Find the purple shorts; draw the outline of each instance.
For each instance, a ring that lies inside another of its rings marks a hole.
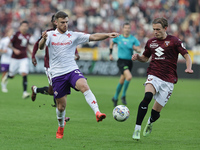
[[[9,64],[1,64],[1,72],[8,72],[9,70]]]
[[[69,73],[56,77],[52,78],[52,83],[54,94],[54,98],[60,98],[66,95],[69,95],[71,92],[70,88],[72,87],[74,89],[78,91],[79,90],[75,89],[76,81],[81,78],[85,78],[86,79],[80,71],[81,70],[77,69]]]

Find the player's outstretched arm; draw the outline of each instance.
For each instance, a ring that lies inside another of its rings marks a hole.
[[[185,72],[188,73],[192,74],[193,73],[192,66],[192,62],[190,57],[189,54],[185,54],[184,57],[186,60],[186,67]]]
[[[120,35],[118,34],[120,33],[116,33],[114,32],[112,33],[99,33],[91,34],[89,38],[89,41],[98,41],[103,40],[109,38],[114,38]]]

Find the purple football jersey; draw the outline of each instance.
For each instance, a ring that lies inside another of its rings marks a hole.
[[[19,59],[26,58],[27,56],[27,50],[26,52],[29,43],[30,35],[28,34],[24,34],[26,35],[20,34],[22,33],[18,31],[18,32],[15,33],[11,39],[12,46],[17,49],[21,51],[22,52],[18,55],[17,56],[14,52],[12,55],[12,58]]]
[[[151,56],[152,56],[150,64],[147,70],[147,74],[153,75],[156,76],[165,81],[173,83],[176,83],[178,79],[177,74],[177,65],[178,55],[179,53],[183,56],[188,53],[180,39],[179,39],[174,36],[169,35],[165,38],[167,39],[162,40],[155,38],[149,39],[146,44],[145,49],[145,50],[143,53],[143,55],[149,58]]]

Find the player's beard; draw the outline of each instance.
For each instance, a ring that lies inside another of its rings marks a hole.
[[[63,33],[65,33],[67,31],[67,27],[62,27],[64,28],[59,28],[59,30]]]

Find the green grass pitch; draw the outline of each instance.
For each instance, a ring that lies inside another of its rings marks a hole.
[[[35,102],[31,102],[31,98],[25,100],[21,98],[22,96],[22,79],[18,74],[14,79],[9,80],[8,87],[9,92],[7,94],[0,92],[0,150],[88,150],[186,150],[190,149],[195,150],[200,150],[200,97],[199,92],[200,80],[196,79],[179,79],[178,84],[176,84],[172,95],[167,104],[162,110],[160,119],[154,123],[152,132],[149,137],[143,137],[141,134],[141,141],[136,141],[132,140],[132,136],[135,124],[138,106],[144,95],[144,88],[143,84],[147,78],[133,78],[127,92],[127,101],[130,112],[130,116],[126,122],[118,122],[114,120],[112,116],[113,104],[111,99],[114,94],[119,78],[119,77],[86,76],[90,87],[97,99],[101,112],[106,113],[107,118],[101,122],[97,123],[94,113],[86,102],[82,93],[72,90],[72,94],[67,97],[66,117],[68,115],[71,119],[66,125],[63,139],[56,139],[56,133],[58,125],[57,121],[55,108],[51,107],[53,103],[53,97],[46,95],[38,94]],[[49,85],[46,76],[44,75],[28,75],[28,91],[31,92],[30,88],[33,84],[39,87]],[[142,125],[142,132],[150,113],[154,101],[153,99],[149,106],[149,109]],[[120,99],[118,104],[121,104]]]

